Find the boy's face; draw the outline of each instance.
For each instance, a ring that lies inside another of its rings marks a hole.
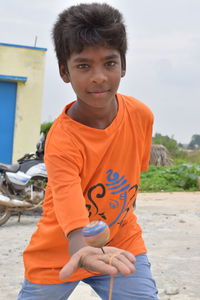
[[[66,82],[70,82],[77,96],[77,100],[81,101],[88,105],[92,107],[101,108],[106,107],[109,103],[115,99],[115,95],[118,89],[121,77],[123,77],[125,73],[122,69],[121,63],[121,59],[120,54],[118,50],[99,46],[97,47],[88,46],[84,48],[82,52],[78,53],[72,53],[71,57],[67,62],[68,72],[62,65],[60,68],[60,72],[62,79]]]

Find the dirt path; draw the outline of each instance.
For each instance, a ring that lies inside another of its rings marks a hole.
[[[161,300],[199,300],[200,289],[199,285],[200,279],[200,191],[193,193],[170,193],[140,194],[137,201],[137,208],[138,222],[143,226],[143,233],[149,252],[149,257],[152,264],[152,268],[159,290]],[[22,216],[21,223],[17,223],[17,217],[13,216],[4,226],[0,227],[1,240],[0,261],[0,280],[1,284],[0,291],[0,300],[15,300],[23,278],[23,273],[22,252],[27,244],[32,233],[36,228],[36,223],[39,217],[35,216]],[[75,300],[84,299],[91,300],[100,299],[86,286],[82,284],[69,299]]]

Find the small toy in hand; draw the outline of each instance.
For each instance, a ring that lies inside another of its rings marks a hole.
[[[98,247],[103,247],[109,240],[110,235],[110,231],[108,226],[105,222],[101,221],[93,221],[83,228],[82,233],[83,231],[83,235],[86,241],[89,246]]]
[[[82,229],[83,237],[84,235],[85,240],[89,246],[97,247],[102,249],[102,250],[104,254],[104,251],[102,247],[109,241],[110,235],[110,231],[108,226],[105,222],[101,221],[94,221],[90,223]],[[112,300],[112,294],[114,278],[114,275],[112,275],[110,281],[109,293],[108,300]],[[112,259],[117,255],[113,255],[110,259],[109,264],[112,265]]]

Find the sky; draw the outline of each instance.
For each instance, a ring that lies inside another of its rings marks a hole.
[[[61,112],[65,105],[76,98],[70,85],[63,82],[59,76],[56,58],[51,37],[52,28],[60,12],[72,5],[80,3],[105,2],[119,9],[124,16],[128,37],[127,68],[126,76],[121,81],[119,92],[139,99],[150,107],[155,116],[154,133],[160,133],[174,138],[181,143],[189,143],[193,134],[200,134],[200,20],[199,16],[200,8],[200,0],[194,0],[111,0],[97,1],[51,0],[0,0],[0,42],[5,43],[33,46],[37,36],[37,47],[47,48],[45,64],[42,115],[42,122],[53,121]]]

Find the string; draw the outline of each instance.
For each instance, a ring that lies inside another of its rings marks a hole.
[[[111,275],[110,281],[109,292],[109,296],[108,300],[112,300],[112,295],[113,287],[114,279],[114,275]],[[109,261],[109,265],[112,265],[112,262],[113,258],[114,258],[120,255],[120,253],[116,254],[114,254],[110,257]]]
[[[111,275],[110,281],[109,294],[109,299],[107,300],[112,300],[112,295],[113,287],[114,279],[114,275]]]
[[[104,255],[105,253],[105,252],[102,246],[101,249],[103,253]]]

